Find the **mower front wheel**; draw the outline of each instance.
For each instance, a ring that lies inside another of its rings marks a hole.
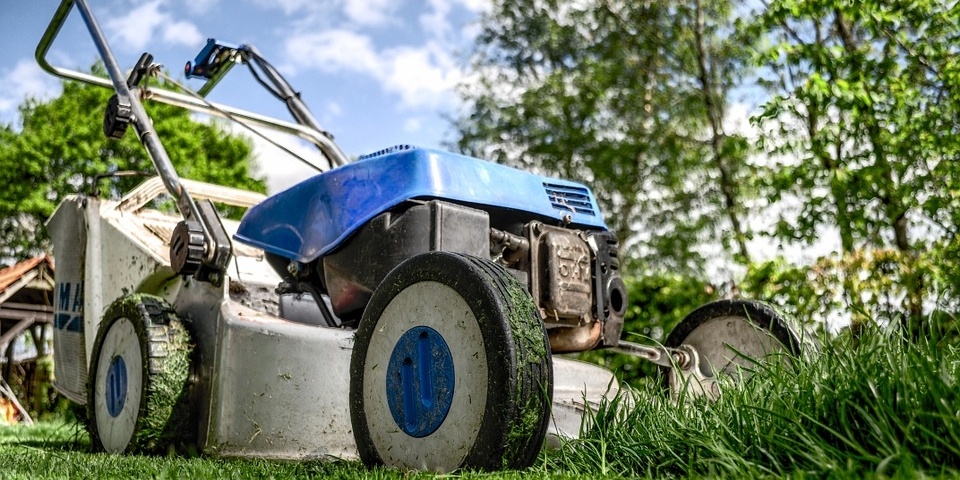
[[[494,262],[458,254],[431,252],[411,258],[394,269],[376,289],[358,327],[351,363],[350,406],[352,423],[361,458],[366,464],[445,472],[462,468],[490,470],[527,467],[535,460],[543,444],[549,419],[552,390],[552,366],[548,342],[534,301],[516,278]]]
[[[171,446],[192,441],[192,428],[189,416],[189,394],[191,346],[187,332],[171,307],[161,299],[145,295],[132,295],[115,301],[107,310],[100,324],[94,345],[87,390],[88,428],[94,450],[114,453],[161,453]]]

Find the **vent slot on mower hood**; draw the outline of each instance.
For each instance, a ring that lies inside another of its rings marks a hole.
[[[543,185],[552,205],[559,210],[567,210],[573,213],[577,213],[592,216],[596,216],[596,212],[593,204],[591,200],[590,192],[587,188],[543,182]]]

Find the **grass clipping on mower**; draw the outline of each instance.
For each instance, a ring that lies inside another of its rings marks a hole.
[[[517,378],[523,378],[523,372],[531,364],[538,365],[542,368],[551,368],[547,347],[545,334],[539,314],[526,289],[514,276],[508,274],[506,284],[506,295],[510,301],[511,308],[508,318],[514,333],[517,352]],[[544,408],[549,413],[551,393],[547,391],[549,385],[539,385],[527,386],[521,381],[517,381],[519,398],[525,399],[520,405],[519,420],[509,432],[505,449],[504,462],[517,457],[516,452],[525,447],[527,441],[542,425],[541,421],[544,417]],[[525,386],[538,391],[524,391]],[[504,463],[503,468],[511,467]]]
[[[144,378],[148,379],[146,396],[142,399],[141,408],[142,418],[135,434],[134,449],[145,453],[163,453],[172,449],[182,449],[194,438],[192,434],[193,423],[190,414],[190,397],[189,392],[192,354],[194,346],[185,327],[171,307],[159,298],[146,295],[136,295],[124,300],[118,307],[124,310],[120,313],[130,318],[138,317],[148,319],[145,331],[148,357],[144,363],[145,373]]]

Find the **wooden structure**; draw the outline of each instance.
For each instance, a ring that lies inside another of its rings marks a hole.
[[[24,261],[0,271],[0,356],[0,372],[2,376],[0,383],[0,398],[19,405],[10,386],[17,385],[23,400],[29,405],[35,404],[30,397],[37,393],[33,391],[37,383],[33,377],[39,372],[36,363],[37,358],[50,354],[50,343],[53,319],[52,306],[54,290],[53,261],[47,255]]]

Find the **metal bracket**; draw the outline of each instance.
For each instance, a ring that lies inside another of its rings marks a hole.
[[[615,351],[644,359],[661,367],[667,369],[668,385],[673,399],[678,400],[682,393],[687,400],[701,397],[705,397],[710,400],[716,400],[720,395],[720,387],[716,377],[704,374],[700,368],[700,359],[696,349],[688,345],[682,345],[677,348],[671,348],[660,346],[653,347],[621,340],[618,346],[611,349]]]
[[[682,396],[689,401],[703,396],[712,401],[720,398],[720,386],[716,377],[704,374],[700,367],[700,359],[698,353],[692,346],[682,345],[676,350],[682,361],[677,363],[675,367],[670,369],[668,373],[668,381],[672,399],[676,401]]]
[[[110,97],[104,114],[103,125],[103,134],[109,138],[116,140],[122,139],[127,130],[129,124],[133,122],[133,116],[130,104],[129,98],[115,94]]]
[[[210,244],[208,245],[204,264],[220,272],[224,272],[229,264],[230,257],[232,253],[232,245],[228,234],[223,226],[212,200],[200,200],[197,204],[200,215],[199,219],[203,224],[208,235],[207,239]]]

